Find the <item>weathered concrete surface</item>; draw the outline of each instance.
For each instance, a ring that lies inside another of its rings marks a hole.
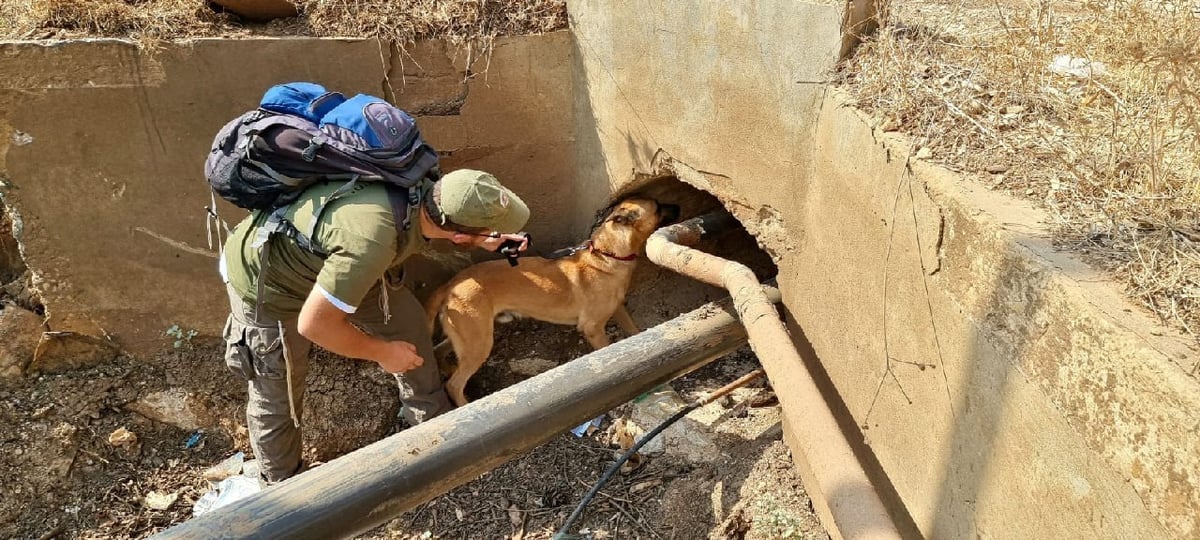
[[[786,310],[828,375],[830,396],[846,409],[849,437],[865,441],[901,519],[911,515],[913,533],[931,537],[1185,538],[1200,535],[1200,389],[1193,377],[1200,357],[1182,338],[1156,324],[1089,268],[1050,248],[1038,211],[919,163],[908,164],[904,142],[877,139],[866,121],[823,83],[842,47],[843,8],[782,1],[737,3],[570,1],[573,33],[498,42],[488,64],[433,43],[403,53],[374,41],[300,40],[203,41],[167,47],[151,57],[119,42],[0,45],[0,179],[26,265],[34,273],[54,329],[99,334],[103,328],[134,352],[170,346],[162,331],[173,323],[215,334],[226,309],[200,218],[208,197],[199,169],[213,132],[274,82],[312,78],[349,92],[383,93],[419,116],[419,123],[450,169],[467,166],[493,170],[537,208],[530,230],[545,247],[576,239],[611,194],[668,174],[714,194],[737,215],[779,265]],[[442,264],[461,264],[465,259],[436,254]]]
[[[648,174],[668,172],[719,197],[777,260],[788,316],[806,336],[829,379],[830,393],[847,410],[849,437],[866,441],[871,464],[889,477],[879,488],[890,491],[900,519],[911,518],[909,534],[940,538],[1003,537],[1009,538],[1188,537],[1200,536],[1200,388],[1192,377],[1199,357],[1184,338],[1156,326],[1143,312],[1124,301],[1120,290],[1068,256],[1051,250],[1040,214],[1025,204],[975,188],[961,179],[916,162],[908,174],[906,147],[877,141],[865,121],[822,84],[841,49],[839,7],[780,2],[736,4],[579,1],[569,2],[578,65],[580,204],[585,205]]]
[[[810,160],[810,135],[826,79],[839,51],[841,13],[836,6],[820,6],[784,0],[743,3],[687,1],[675,2],[585,0],[568,2],[577,63],[580,192],[577,203],[588,209],[636,172],[649,172],[656,155],[667,154],[699,171],[712,171],[701,187],[725,199],[725,204],[757,209],[780,205],[797,205],[803,198],[804,167]],[[736,181],[725,174],[733,169],[741,174]]]
[[[209,40],[167,45],[150,54],[121,41],[0,44],[0,193],[21,229],[15,231],[48,313],[50,330],[112,336],[128,351],[144,354],[170,345],[163,331],[171,325],[216,334],[227,309],[216,270],[216,251],[208,246],[203,218],[209,195],[201,167],[217,128],[252,105],[269,85],[290,80],[314,80],[347,93],[382,94],[415,113],[426,137],[443,155],[443,169],[471,167],[492,171],[537,209],[560,207],[571,197],[572,146],[573,100],[569,35],[562,33],[534,38],[496,41],[489,57],[473,57],[442,43],[419,44],[402,53],[385,42],[296,39]],[[564,242],[568,233],[539,212],[528,227],[540,241]],[[245,213],[221,202],[221,215],[232,225]]]
[[[1124,300],[1117,286],[1050,245],[1046,216],[1025,203],[985,190],[943,170],[908,160],[908,149],[902,140],[877,140],[866,120],[835,93],[825,103],[815,141],[816,154],[806,211],[790,216],[788,226],[806,231],[796,254],[783,263],[790,313],[803,328],[833,382],[922,532],[932,537],[1193,537],[1200,534],[1200,385],[1189,375],[1198,357],[1186,339],[1156,326],[1143,311]]]

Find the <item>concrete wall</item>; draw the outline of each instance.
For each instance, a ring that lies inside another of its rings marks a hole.
[[[436,43],[420,44],[402,53],[385,42],[301,39],[204,40],[165,46],[150,53],[118,41],[0,44],[0,191],[16,222],[15,232],[47,309],[51,330],[110,335],[129,351],[144,353],[170,346],[162,332],[173,323],[211,335],[219,331],[226,304],[215,269],[217,252],[207,245],[203,216],[209,197],[201,166],[217,128],[253,105],[269,85],[290,80],[313,80],[347,93],[379,94],[416,113],[425,137],[442,153],[444,169],[470,167],[489,170],[517,190],[534,209],[562,207],[574,198],[572,53],[567,32],[534,38],[496,41],[489,57],[468,57],[466,50]],[[533,215],[529,227],[537,239],[554,246],[578,232],[563,228],[543,212]],[[232,226],[245,212],[222,203],[220,213]]]
[[[350,92],[381,93],[418,114],[420,125],[450,168],[469,166],[493,171],[527,198],[537,212],[529,228],[544,246],[575,241],[611,193],[679,179],[713,194],[743,222],[775,260],[794,336],[845,417],[848,436],[858,443],[905,532],[932,537],[1193,537],[1199,534],[1200,389],[1193,377],[1200,355],[1181,337],[1156,325],[1088,267],[1051,249],[1038,211],[909,159],[905,143],[880,136],[825,82],[842,46],[840,6],[778,1],[740,3],[571,0],[572,32],[498,42],[484,72],[460,50],[426,43],[403,53],[374,41],[300,40],[196,41],[145,54],[118,42],[0,45],[0,174],[25,263],[35,274],[55,330],[106,331],[135,353],[170,346],[160,333],[173,322],[214,334],[226,310],[200,218],[208,197],[199,169],[213,132],[274,82],[311,78]],[[462,264],[447,254],[440,263]]]
[[[866,442],[868,467],[882,472],[877,483],[897,511],[903,532],[937,538],[1108,538],[1193,537],[1200,534],[1200,436],[1200,387],[1192,376],[1198,356],[1190,341],[1156,326],[1144,312],[1127,303],[1117,287],[1069,256],[1052,251],[1039,213],[1026,204],[984,190],[943,171],[909,160],[904,144],[879,140],[846,99],[822,83],[839,55],[841,7],[785,2],[726,3],[570,1],[580,93],[579,164],[594,190],[605,178],[619,186],[640,174],[668,172],[719,197],[775,258],[788,315],[800,344],[847,416],[848,437]],[[805,411],[784,411],[792,419]]]
[[[1051,245],[1047,216],[1025,203],[992,192],[941,169],[910,160],[905,140],[877,137],[864,118],[835,93],[826,100],[815,140],[815,155],[808,209],[788,222],[808,232],[796,256],[787,263],[789,291],[798,292],[789,307],[916,523],[926,535],[936,537],[1113,538],[1194,537],[1200,533],[1200,439],[1196,435],[1200,387],[1192,376],[1198,358],[1188,339],[1157,326],[1144,311],[1126,301],[1117,285]]]

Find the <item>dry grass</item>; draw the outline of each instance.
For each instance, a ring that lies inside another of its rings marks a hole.
[[[390,0],[298,0],[297,4],[313,32],[318,35],[331,36],[366,35],[384,37],[403,43],[420,38],[442,38],[456,40],[485,40],[502,35],[538,34],[566,28],[566,0],[416,0],[401,2]]]
[[[1128,293],[1168,323],[1200,339],[1200,115],[1200,3],[1141,0],[911,0],[890,8],[889,24],[844,66],[842,80],[863,108],[875,114],[884,129],[913,133],[921,155],[954,169],[979,175],[994,186],[1040,201],[1054,215],[1057,245],[1089,255],[1127,285]],[[1082,77],[1058,74],[1048,68],[1059,54],[1104,63],[1105,72]]]
[[[185,37],[214,34],[231,19],[215,12],[202,0],[0,0],[0,37],[22,39],[77,36],[100,37],[127,37],[138,39]]]
[[[221,13],[203,0],[0,0],[0,39],[24,39],[88,37],[111,37],[132,38],[144,43],[167,39],[254,34],[332,37],[379,37],[405,44],[418,39],[441,38],[461,42],[476,40],[488,41],[495,36],[537,34],[562,29],[567,26],[565,0],[295,0],[301,16],[265,24],[247,24],[231,14]]]

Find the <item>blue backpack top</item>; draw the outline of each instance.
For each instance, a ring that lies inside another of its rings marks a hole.
[[[302,117],[315,124],[319,124],[324,116],[334,108],[346,101],[342,93],[329,91],[319,84],[307,82],[296,82],[277,85],[269,88],[260,101],[260,108],[268,111]]]
[[[205,175],[216,194],[245,209],[272,209],[289,204],[307,185],[324,180],[348,180],[381,181],[407,189],[429,176],[437,177],[437,154],[421,137],[413,117],[380,98],[362,94],[348,99],[315,83],[300,82],[277,85],[265,92],[258,108],[233,119],[218,132],[205,165]]]
[[[407,226],[407,207],[413,201],[409,190],[427,178],[434,181],[439,177],[437,153],[422,138],[414,120],[411,116],[380,98],[361,94],[349,99],[318,84],[309,82],[294,82],[273,86],[263,95],[258,107],[230,121],[217,133],[204,167],[206,177],[214,193],[240,207],[253,210],[270,210],[272,215],[256,243],[261,245],[274,232],[288,232],[303,248],[322,255],[321,249],[308,240],[313,234],[297,234],[282,217],[285,210],[308,185],[325,180],[343,180],[347,183],[329,198],[316,211],[313,227],[327,203],[348,192],[358,181],[377,181],[389,184],[398,228]]]

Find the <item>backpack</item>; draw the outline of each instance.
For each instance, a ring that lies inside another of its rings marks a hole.
[[[274,233],[282,233],[296,240],[302,248],[322,256],[328,255],[310,240],[322,212],[329,203],[348,192],[360,181],[375,181],[387,183],[399,233],[407,226],[408,206],[416,201],[411,189],[427,177],[435,180],[438,176],[436,152],[423,140],[412,117],[381,98],[360,94],[348,99],[315,83],[296,82],[272,86],[264,95],[258,107],[233,119],[218,131],[204,166],[205,175],[213,192],[241,208],[272,211],[266,223],[259,231],[254,245],[261,248]],[[345,184],[315,210],[312,224],[307,234],[302,234],[283,218],[289,205],[311,184],[325,180],[346,180]]]

